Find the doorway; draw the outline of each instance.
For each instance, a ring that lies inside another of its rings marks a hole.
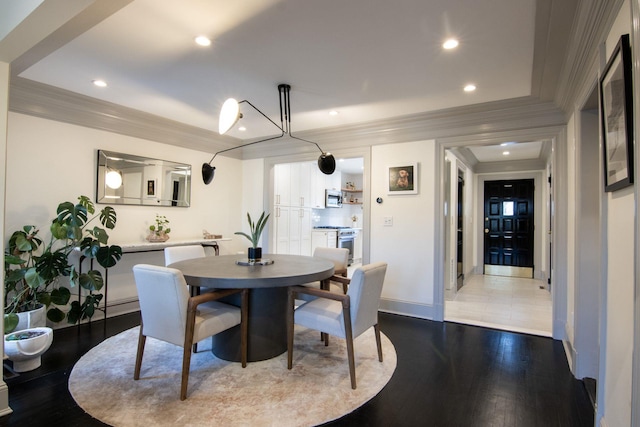
[[[491,275],[530,278],[534,278],[534,179],[529,179],[512,180],[485,181],[484,188],[484,274]]]
[[[456,265],[456,271],[457,277],[456,282],[457,290],[460,290],[464,284],[464,266],[463,262],[464,252],[464,171],[458,169],[457,198],[457,226],[456,249],[456,256],[457,260]]]

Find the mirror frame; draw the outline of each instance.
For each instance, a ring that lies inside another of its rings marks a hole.
[[[96,202],[114,205],[129,205],[175,207],[189,207],[191,196],[191,165],[164,160],[104,150],[97,150]],[[107,176],[108,172],[115,172],[120,184],[114,188],[107,185]]]

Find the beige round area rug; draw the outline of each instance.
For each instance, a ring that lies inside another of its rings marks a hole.
[[[210,341],[199,344],[198,352],[192,356],[187,400],[179,401],[182,355],[182,348],[151,338],[147,338],[140,379],[134,382],[133,377],[138,336],[138,326],[108,339],[91,350],[76,363],[69,379],[69,391],[80,407],[96,419],[114,426],[161,426],[166,425],[199,426],[311,426],[331,421],[351,412],[375,396],[390,380],[397,363],[395,348],[385,335],[381,333],[384,362],[378,362],[374,333],[372,328],[355,340],[357,390],[351,390],[344,340],[332,336],[328,348],[319,340],[319,332],[296,326],[293,369],[287,370],[286,353],[269,360],[249,363],[244,370],[240,364],[217,359],[209,350]]]

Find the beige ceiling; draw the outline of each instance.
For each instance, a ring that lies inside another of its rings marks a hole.
[[[208,130],[216,130],[220,105],[229,96],[248,100],[278,124],[280,120],[277,84],[290,83],[293,132],[343,126],[486,102],[545,94],[555,83],[554,71],[561,63],[551,60],[564,51],[568,31],[557,24],[560,13],[572,17],[573,9],[558,11],[558,2],[575,4],[575,0],[328,0],[180,0],[66,0],[78,10],[58,30],[42,36],[44,41],[17,57],[11,68],[19,77],[124,106]],[[242,133],[237,126],[228,134],[243,141],[278,133],[276,128],[257,112],[244,108],[241,123],[248,129]],[[44,0],[38,9],[0,43],[0,58],[17,43],[17,34],[33,33],[40,27],[35,17],[57,9],[55,0]],[[440,46],[447,37],[458,37],[461,46],[452,51],[444,51]],[[194,37],[203,33],[214,41],[208,49],[194,45]],[[90,83],[95,79],[106,79],[108,88],[97,88]],[[470,95],[462,90],[467,83],[474,83],[478,89]],[[6,11],[16,2],[0,3]],[[331,110],[338,110],[338,116],[329,116]],[[552,35],[555,43],[547,43]]]

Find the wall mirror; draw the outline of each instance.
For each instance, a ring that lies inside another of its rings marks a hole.
[[[165,206],[190,207],[191,177],[191,165],[133,155],[102,150],[98,150],[96,202],[101,203],[135,205]]]

